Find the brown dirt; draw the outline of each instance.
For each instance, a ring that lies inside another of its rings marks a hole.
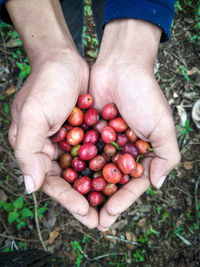
[[[56,231],[60,233],[53,243],[46,245],[49,251],[64,259],[68,266],[76,266],[77,253],[73,254],[71,241],[78,241],[84,253],[80,266],[169,266],[194,267],[200,265],[200,248],[199,221],[200,195],[199,190],[200,174],[200,133],[192,121],[191,113],[194,102],[200,98],[200,86],[198,81],[200,68],[200,40],[196,39],[192,42],[192,37],[198,34],[198,30],[195,28],[196,22],[194,18],[194,7],[183,6],[183,12],[177,9],[172,29],[170,42],[161,45],[158,56],[156,77],[171,106],[177,131],[177,135],[182,156],[182,160],[178,167],[169,174],[167,181],[161,190],[150,189],[138,201],[123,213],[107,234],[100,233],[96,230],[89,230],[78,222],[62,207],[40,192],[37,193],[38,206],[42,207],[49,200],[48,208],[43,217],[39,221],[43,239],[48,241],[50,232]],[[8,47],[9,35],[9,28],[2,28],[1,32],[0,45],[0,156],[0,199],[11,201],[24,193],[22,177],[14,158],[12,150],[9,145],[7,136],[11,119],[10,108],[16,89],[20,88],[19,70],[15,61],[23,62],[25,58],[25,53],[22,46]],[[7,224],[7,213],[1,209],[0,226],[0,249],[9,248],[14,239],[17,246],[21,246],[18,240],[11,236],[26,240],[27,248],[42,248],[38,238],[36,227],[34,219],[27,219],[26,224],[21,230],[17,230],[15,223]],[[188,133],[183,137],[180,133],[180,118],[176,108],[181,105],[184,107],[190,122],[193,131]],[[90,65],[94,62],[95,58],[93,54],[97,47],[89,42],[85,50],[86,58]],[[87,29],[86,34],[95,38],[94,23],[91,17],[87,17],[86,22]],[[34,204],[32,196],[25,195],[25,201],[29,207],[33,208]],[[191,70],[194,66],[199,70],[186,77],[185,71]],[[17,60],[13,57],[12,53],[17,53],[18,50],[21,54]],[[108,234],[119,240],[108,239]],[[129,243],[137,240],[139,246]],[[93,259],[104,254],[105,258]],[[30,241],[30,239],[39,241],[36,243]],[[95,260],[90,261],[87,257]],[[110,253],[114,255],[105,255]]]

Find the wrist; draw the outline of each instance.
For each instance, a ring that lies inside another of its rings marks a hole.
[[[13,22],[13,23],[19,34],[24,46],[31,64],[35,64],[35,62],[41,62],[45,61],[54,54],[60,55],[61,54],[78,54],[78,53],[72,39],[67,26],[65,22],[59,0],[33,0],[29,1],[25,0],[10,0],[6,2],[6,7]]]
[[[153,68],[159,45],[161,34],[161,29],[155,25],[151,23],[142,20],[134,19],[121,19],[117,20],[114,20],[106,24],[104,31],[103,38],[98,57],[97,63],[110,64],[131,64],[138,65],[138,67],[148,67]]]

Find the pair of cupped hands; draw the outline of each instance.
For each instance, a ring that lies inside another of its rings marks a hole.
[[[141,194],[147,190],[150,185],[160,188],[164,181],[167,174],[176,166],[180,159],[171,111],[163,93],[155,79],[153,71],[153,64],[141,64],[128,59],[120,59],[120,56],[112,55],[112,51],[100,52],[96,62],[90,70],[87,64],[75,50],[70,52],[64,51],[51,51],[51,56],[31,63],[31,74],[15,98],[12,107],[12,121],[9,133],[9,140],[15,152],[15,156],[24,175],[25,188],[29,194],[40,189],[63,206],[78,220],[89,228],[97,228],[101,231],[105,231],[116,221],[117,217],[139,198]],[[152,145],[154,152],[147,156],[143,160],[145,171],[141,178],[134,178],[111,197],[104,205],[99,212],[94,208],[89,206],[88,201],[68,184],[65,180],[60,177],[61,170],[57,162],[61,152],[56,144],[52,143],[50,138],[61,126],[67,118],[76,104],[78,95],[88,92],[94,97],[95,106],[99,111],[106,103],[114,103],[129,126],[139,138],[149,141]]]

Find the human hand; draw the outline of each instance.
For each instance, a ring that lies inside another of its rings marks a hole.
[[[57,144],[51,142],[50,138],[61,126],[71,112],[76,103],[79,94],[87,91],[89,75],[89,70],[87,65],[80,56],[76,49],[65,21],[59,1],[46,0],[44,1],[36,0],[32,1],[20,0],[6,1],[6,7],[13,22],[19,34],[24,46],[31,65],[31,73],[25,84],[17,94],[12,105],[12,122],[9,133],[9,139],[12,146],[15,151],[16,158],[20,166],[25,177],[25,184],[27,192],[30,193],[40,189],[58,202],[71,212],[77,219],[90,228],[96,227],[98,220],[97,213],[94,208],[90,208],[87,200],[70,186],[65,180],[60,177],[60,168],[56,162],[60,154]]]
[[[98,58],[91,71],[90,86],[90,93],[94,96],[96,107],[101,110],[104,105],[108,103],[115,103],[121,115],[125,120],[131,129],[135,132],[138,137],[151,143],[154,150],[153,156],[144,159],[145,173],[141,178],[133,179],[125,185],[107,201],[101,210],[99,216],[99,230],[104,231],[108,229],[114,222],[122,211],[127,209],[151,184],[160,188],[167,174],[178,164],[180,157],[174,127],[173,120],[170,108],[153,74],[153,66],[157,51],[160,35],[160,29],[150,23],[134,20],[119,20],[108,24],[105,29],[103,39]]]
[[[45,193],[60,203],[81,221],[89,227],[94,227],[97,223],[97,216],[94,210],[90,208],[85,198],[76,191],[65,181],[60,176],[60,168],[56,162],[61,152],[56,144],[51,143],[50,138],[61,126],[71,112],[76,103],[79,94],[87,91],[88,81],[88,66],[79,56],[70,54],[72,55],[61,55],[55,59],[52,54],[51,60],[34,67],[30,76],[15,98],[12,107],[12,122],[9,133],[10,142],[15,151],[15,155],[18,162],[24,175],[24,179],[27,192],[30,193],[42,188]]]

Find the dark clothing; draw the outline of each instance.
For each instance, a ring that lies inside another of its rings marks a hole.
[[[161,42],[169,40],[170,36],[170,28],[174,14],[174,4],[175,0],[106,0],[104,5],[104,0],[92,0],[93,11],[96,23],[98,24],[97,29],[98,37],[101,37],[102,26],[104,27],[106,23],[114,19],[125,18],[134,18],[144,20],[153,23],[157,25],[162,29],[162,33]],[[72,25],[72,29],[78,24],[81,28],[82,33],[83,19],[83,0],[62,0],[61,3],[63,7],[64,12],[67,23]],[[3,4],[6,0],[0,0],[0,14],[0,18],[6,22],[8,21],[9,17]]]

